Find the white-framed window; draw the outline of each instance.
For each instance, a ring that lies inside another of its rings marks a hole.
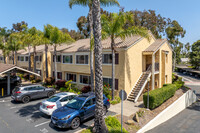
[[[80,75],[80,83],[83,84],[91,84],[91,80],[90,76],[84,75]]]
[[[25,56],[25,61],[28,62],[29,60],[29,56]]]
[[[88,55],[76,55],[76,64],[88,64]]]
[[[35,57],[35,61],[40,61],[41,63],[42,59],[42,55],[36,55]]]
[[[104,77],[103,78],[103,84],[105,85],[109,85],[111,89],[112,87],[112,78]],[[115,79],[115,90],[118,90],[118,79]]]
[[[73,55],[65,55],[61,56],[63,57],[63,63],[66,64],[73,64]]]
[[[59,63],[61,62],[61,55],[56,55],[56,62]],[[53,61],[54,63],[54,59],[55,55],[53,55]]]
[[[103,84],[111,86],[109,87],[112,88],[112,78],[109,78],[103,77]]]
[[[102,63],[105,64],[112,64],[112,54],[103,54],[102,57]]]
[[[18,56],[18,61],[19,61],[23,62],[24,60],[24,56]]]
[[[72,82],[76,82],[76,74],[68,73],[66,73],[66,79],[67,81],[72,80]]]

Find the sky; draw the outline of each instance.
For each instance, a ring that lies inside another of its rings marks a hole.
[[[74,6],[71,10],[68,5],[69,0],[0,0],[0,27],[12,28],[12,24],[23,21],[27,22],[29,27],[33,27],[34,26],[42,31],[45,24],[50,24],[56,26],[60,28],[65,28],[78,30],[76,25],[77,19],[81,16],[86,16],[89,9],[86,7]],[[161,16],[168,18],[172,20],[177,20],[182,27],[186,30],[186,34],[184,38],[179,40],[184,43],[190,42],[190,45],[200,39],[200,8],[199,9],[200,1],[198,0],[118,0],[121,6],[125,8],[125,11],[133,10],[137,9],[138,10],[155,10],[157,14],[161,14]],[[106,7],[102,9],[112,12],[118,12],[120,7]]]

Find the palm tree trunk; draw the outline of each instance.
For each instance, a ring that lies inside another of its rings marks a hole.
[[[12,54],[13,64],[14,66],[14,51],[12,51]]]
[[[113,42],[111,42],[112,54],[112,100],[114,100],[114,96],[115,84],[115,57],[114,44],[114,40],[113,37],[111,41]]]
[[[17,51],[15,49],[15,65],[17,65]]]
[[[94,90],[94,65],[93,61],[94,59],[93,60],[94,56],[93,58],[94,53],[93,52],[94,48],[93,44],[94,46],[93,39],[93,24],[92,11],[92,7],[89,7],[89,18],[90,32],[90,66],[91,80],[91,88],[93,92]]]
[[[94,128],[94,132],[99,133],[107,133],[108,131],[106,126],[105,123],[103,112],[103,86],[102,69],[102,52],[101,35],[101,22],[100,5],[100,0],[93,0],[93,16],[94,34],[94,39],[95,61],[95,88],[96,102],[95,111]]]
[[[15,65],[17,65],[17,55],[16,44],[15,47]]]
[[[30,44],[28,47],[28,51],[29,55],[28,53],[29,57],[28,56],[29,60],[28,58],[29,65],[29,72],[31,69],[31,59],[30,48]]]
[[[28,70],[31,71],[31,58],[30,49],[30,45],[28,45],[28,56],[29,54],[28,61],[29,66]],[[30,72],[29,74],[29,81],[30,79]]]
[[[45,46],[45,60],[46,72],[46,78],[48,78],[48,66],[47,53],[48,47],[46,43]]]
[[[54,46],[54,70],[55,82],[57,81],[57,61],[56,58],[57,57],[56,53],[57,55],[56,50],[56,43]]]
[[[34,50],[33,55],[34,53],[33,57],[34,55],[34,72],[36,72],[36,46],[34,46]]]

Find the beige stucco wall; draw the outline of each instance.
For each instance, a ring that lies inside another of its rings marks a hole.
[[[160,55],[161,55],[160,62],[166,62],[164,63],[160,63],[160,73],[159,77],[161,80],[159,81],[160,85],[159,87],[160,87],[164,86],[162,85],[165,84],[165,77],[167,74],[167,83],[172,83],[172,50],[171,50],[169,45],[168,45],[166,41],[162,46],[159,51]],[[162,53],[164,52],[162,51],[167,51],[169,52],[167,58],[169,59],[166,59],[166,55]],[[165,66],[162,65],[166,64],[165,65]],[[166,70],[163,70],[164,69]]]
[[[125,70],[125,90],[127,93],[128,94],[130,93],[133,87],[139,78],[143,71],[143,57],[144,57],[142,52],[148,47],[155,41],[152,37],[149,42],[147,39],[143,39],[136,44],[131,47],[130,48],[126,50],[125,57],[125,66],[124,64]]]

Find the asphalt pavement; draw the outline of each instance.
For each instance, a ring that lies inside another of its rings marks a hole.
[[[92,118],[82,123],[80,127],[79,128],[75,130],[69,129],[60,129],[51,125],[50,120],[50,119],[51,118],[39,111],[40,102],[44,100],[44,99],[35,100],[30,102],[30,103],[25,104],[12,101],[10,97],[5,97],[7,98],[0,98],[0,133],[53,133],[62,132],[69,133],[73,133],[89,126],[93,124],[94,120]],[[108,111],[107,115],[115,115],[115,113],[110,111]]]

